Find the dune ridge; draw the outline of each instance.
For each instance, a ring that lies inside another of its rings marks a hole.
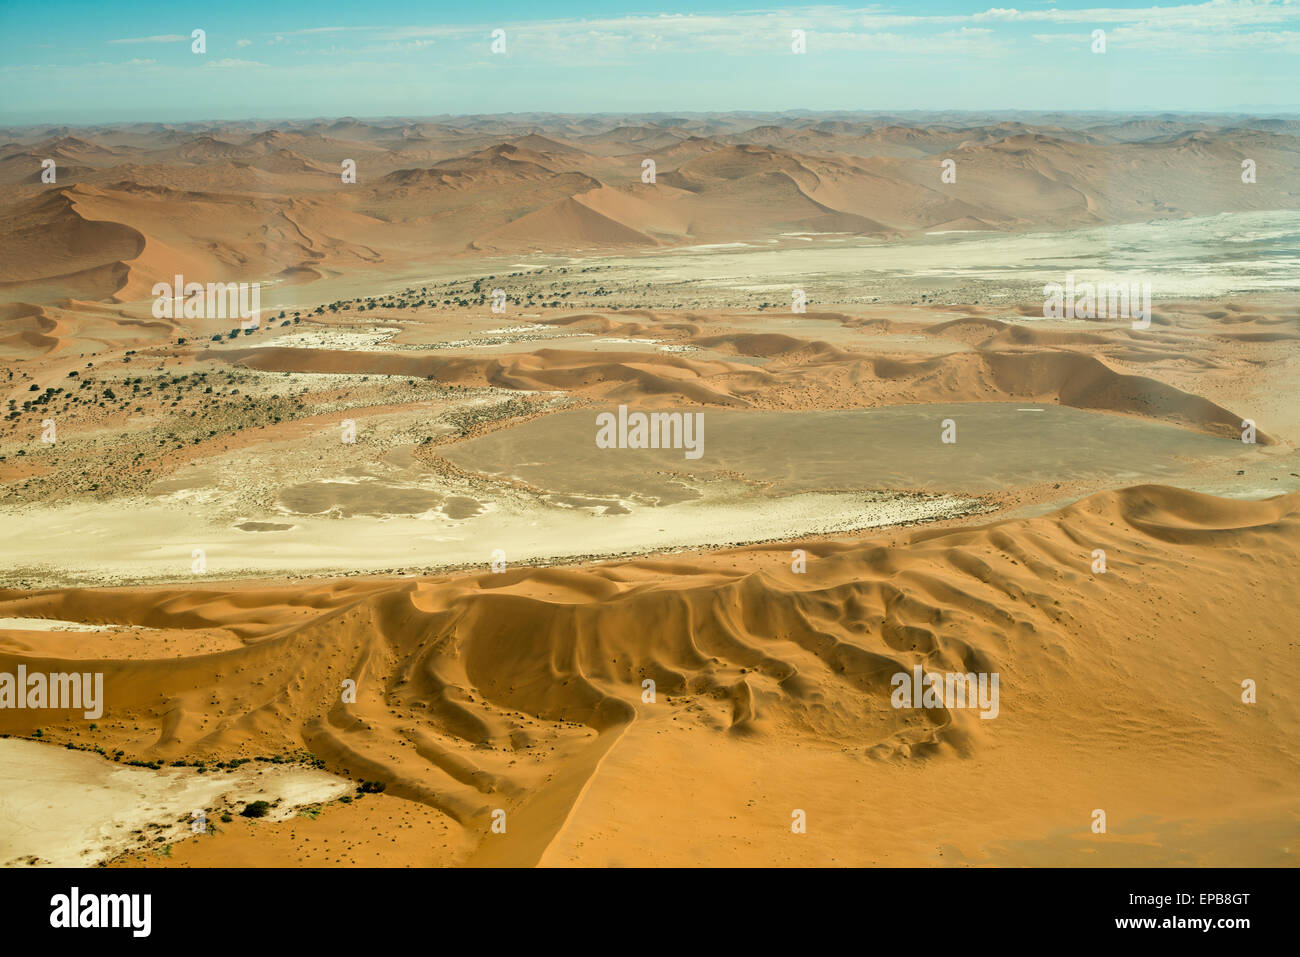
[[[937,230],[1019,230],[1136,222],[1238,211],[1295,208],[1296,134],[1293,124],[1224,125],[1202,120],[1131,127],[1112,123],[1068,130],[1058,123],[994,122],[917,127],[867,118],[819,123],[786,116],[763,122],[716,116],[684,126],[611,118],[603,131],[559,117],[514,123],[468,118],[462,123],[300,123],[265,129],[257,124],[104,127],[57,137],[46,130],[7,130],[13,141],[0,149],[0,179],[13,195],[0,206],[0,232],[20,235],[41,196],[72,189],[94,222],[108,223],[208,276],[260,271],[265,277],[315,264],[338,271],[363,262],[419,263],[436,254],[473,256],[777,240],[792,233],[844,233],[873,237],[906,237]],[[135,258],[106,248],[96,261],[51,272],[47,250],[9,241],[6,275],[30,300],[50,277],[66,280],[62,294],[136,300],[146,293],[119,265]],[[1241,156],[1250,155],[1271,172],[1247,191],[1232,187]],[[939,180],[940,159],[957,162],[962,174],[954,184]],[[56,159],[59,177],[54,185],[40,180],[42,159]],[[347,158],[358,164],[356,183],[343,182],[339,165]],[[194,204],[220,204],[220,215],[192,215]],[[641,181],[646,159],[658,165],[653,181]],[[173,189],[169,195],[141,193],[157,187]],[[151,276],[150,263],[132,267]]]
[[[822,407],[858,408],[922,402],[1021,401],[1054,402],[1078,408],[1143,416],[1223,437],[1240,438],[1242,418],[1212,402],[1150,377],[1117,372],[1097,357],[1073,351],[1007,352],[980,351],[929,357],[874,355],[776,333],[746,333],[694,337],[689,323],[665,327],[688,333],[680,342],[724,353],[768,358],[764,366],[661,352],[591,352],[573,349],[546,349],[505,357],[452,357],[404,352],[357,352],[272,346],[222,351],[222,360],[247,368],[273,372],[321,372],[431,377],[443,383],[534,391],[563,391],[596,399],[635,403],[675,400],[725,407],[775,409]],[[628,334],[651,328],[630,323],[622,328]],[[1273,445],[1274,439],[1259,432],[1258,444]],[[564,325],[578,324],[579,317],[565,318]]]
[[[1090,691],[1124,646],[1125,680],[1110,683],[1108,707],[1141,695],[1145,681],[1178,689],[1188,713],[1161,734],[1204,721],[1246,721],[1232,711],[1234,679],[1207,697],[1212,680],[1182,652],[1221,640],[1216,617],[1268,595],[1292,595],[1300,581],[1300,492],[1261,501],[1233,501],[1157,485],[1097,494],[1049,516],[975,527],[910,531],[889,539],[810,544],[807,574],[791,573],[788,546],[755,547],[728,553],[428,580],[331,582],[308,587],[0,591],[0,615],[230,630],[243,644],[235,649],[173,660],[62,659],[56,633],[25,634],[32,651],[0,650],[0,670],[104,670],[110,708],[93,739],[149,759],[275,753],[305,746],[333,772],[387,783],[389,793],[436,808],[472,830],[484,829],[491,810],[540,808],[553,836],[616,739],[635,720],[681,719],[712,735],[765,736],[775,748],[805,739],[839,743],[850,760],[874,762],[951,761],[976,756],[1005,734],[1021,737],[1064,726],[1085,745],[1108,735]],[[1003,716],[991,723],[959,710],[901,711],[889,706],[890,676],[919,664],[928,670],[1001,673]],[[54,743],[86,727],[79,717],[0,712],[5,731],[26,734],[41,725]],[[1263,606],[1252,624],[1257,644],[1276,657],[1291,638],[1284,607]],[[530,826],[513,863],[536,864],[552,840]],[[1198,737],[1175,747],[1221,753],[1228,743]],[[1091,572],[1093,548],[1110,555],[1106,575]],[[357,681],[357,704],[340,703],[343,679]],[[1278,704],[1269,713],[1294,728],[1294,707]],[[655,681],[659,704],[642,702],[642,682]],[[1181,604],[1176,630],[1154,616]],[[1136,651],[1128,639],[1162,642]]]

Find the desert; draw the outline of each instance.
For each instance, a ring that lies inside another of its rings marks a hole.
[[[1296,594],[1300,594],[1300,116],[1282,112],[770,110],[470,113],[0,126],[0,679],[0,862],[9,867],[1295,867],[1300,785]],[[84,676],[88,696],[24,696],[31,676]]]

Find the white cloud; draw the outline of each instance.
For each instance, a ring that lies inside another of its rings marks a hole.
[[[165,43],[184,42],[190,42],[191,37],[187,35],[157,35],[155,36],[117,39],[108,41],[111,44]]]
[[[1279,40],[1263,28],[1285,22],[1300,22],[1300,5],[1292,0],[1210,0],[1204,3],[1138,8],[1093,7],[1071,10],[1057,8],[1033,10],[993,7],[974,13],[929,15],[901,14],[874,7],[812,6],[773,11],[756,10],[729,14],[656,14],[453,25],[446,24],[307,28],[276,37],[328,34],[341,51],[362,54],[417,50],[433,40],[447,41],[450,53],[457,48],[474,57],[487,50],[493,28],[505,28],[512,58],[569,62],[577,54],[591,58],[704,53],[735,55],[774,53],[789,50],[791,28],[806,30],[811,54],[822,51],[977,52],[1022,38],[1007,32],[1016,26],[1064,27],[1060,34],[1038,33],[1035,38],[1073,42],[1079,26],[1132,30],[1130,41],[1147,49],[1201,48],[1206,37],[1234,37],[1223,46],[1290,50],[1291,40]],[[366,43],[352,46],[347,41],[364,37]]]
[[[260,62],[233,58],[226,58],[214,61],[210,61],[205,65],[209,68],[229,69],[248,68],[264,68],[268,65]]]
[[[359,31],[370,31],[382,29],[380,27],[368,26],[359,26],[345,27],[340,26],[336,27],[322,27],[310,28],[294,31],[288,31],[283,35],[287,36]]]
[[[571,64],[578,58],[591,65],[612,64],[638,58],[706,54],[721,56],[779,55],[789,51],[791,29],[806,30],[809,54],[886,53],[893,55],[1011,55],[1013,45],[1089,43],[1092,28],[1103,28],[1115,48],[1168,53],[1294,52],[1297,34],[1277,26],[1300,26],[1300,3],[1295,0],[1212,0],[1200,3],[1124,8],[1098,6],[1079,9],[990,7],[979,12],[929,15],[892,12],[880,7],[815,6],[714,14],[653,14],[459,24],[330,26],[305,28],[256,38],[268,45],[292,45],[301,56],[419,58],[423,49],[438,41],[442,67],[454,60],[471,63],[487,56],[493,28],[505,28],[512,62]],[[183,35],[109,41],[116,43],[188,41]],[[236,45],[242,49],[253,41],[241,38]]]

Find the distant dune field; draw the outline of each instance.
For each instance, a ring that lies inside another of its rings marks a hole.
[[[798,231],[895,238],[935,230],[1016,230],[1072,227],[1300,206],[1297,124],[1242,124],[1167,118],[1131,123],[1100,117],[1071,127],[1018,121],[968,126],[960,120],[912,127],[869,115],[853,122],[800,119],[749,127],[737,117],[701,117],[689,127],[610,118],[597,131],[581,118],[547,116],[509,125],[490,117],[438,123],[319,122],[272,128],[242,124],[104,127],[92,131],[10,130],[0,152],[0,239],[7,248],[0,289],[13,299],[56,290],[75,298],[142,300],[154,283],[178,271],[239,280],[293,279],[422,259],[542,251],[632,249],[761,239]],[[1244,155],[1272,172],[1244,190],[1236,172]],[[56,162],[56,183],[41,183],[41,160]],[[940,181],[944,159],[961,171],[954,184]],[[343,161],[355,162],[355,183],[342,182]],[[654,163],[654,182],[642,179],[646,160]]]

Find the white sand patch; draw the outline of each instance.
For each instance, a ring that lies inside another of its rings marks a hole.
[[[687,253],[707,251],[719,249],[738,249],[749,248],[752,244],[741,242],[733,242],[731,243],[701,244],[685,247],[675,250],[669,251],[675,253]]]
[[[1224,296],[1252,290],[1294,289],[1295,255],[1275,251],[1300,230],[1300,214],[1293,210],[1258,211],[1067,230],[1009,234],[959,230],[939,231],[948,235],[887,242],[831,235],[816,243],[761,248],[733,242],[689,247],[629,256],[595,256],[583,261],[585,267],[600,269],[602,282],[643,285],[649,276],[659,283],[692,283],[696,291],[749,289],[755,277],[805,288],[815,277],[822,301],[847,301],[868,289],[904,276],[912,280],[953,282],[978,279],[1008,288],[1040,289],[1046,282],[1062,282],[1068,272],[1078,281],[1149,281],[1156,299]],[[1221,262],[1222,247],[1230,237],[1262,237],[1242,244],[1232,262]],[[1125,250],[1124,263],[1099,273],[1095,264],[1109,261],[1117,248]],[[830,243],[848,243],[835,249]]]
[[[481,348],[502,345],[592,337],[594,333],[561,331],[549,325],[541,324],[532,327],[515,327],[508,329],[489,330],[476,334],[476,339],[457,339],[428,344],[422,348],[440,350],[444,349]]]
[[[253,800],[281,801],[264,819],[281,820],[293,816],[298,808],[334,799],[349,792],[354,784],[320,770],[252,761],[231,772],[211,771],[201,774],[191,768],[148,769],[121,765],[92,753],[12,738],[0,740],[0,866],[32,862],[47,866],[91,866],[136,846],[140,828],[152,839],[161,836],[165,841],[150,844],[155,848],[191,835],[191,812],[205,810],[209,827],[215,825],[221,808],[232,805],[235,812]]]
[[[267,347],[318,349],[334,349],[348,351],[383,351],[381,346],[402,330],[395,327],[377,327],[366,330],[357,330],[311,329],[280,336],[265,343]]]
[[[453,522],[443,516],[293,515],[294,528],[269,535],[252,535],[209,518],[205,513],[148,503],[83,504],[0,514],[0,550],[25,541],[24,568],[10,571],[5,579],[22,582],[107,584],[193,580],[191,552],[197,542],[206,550],[206,579],[382,571],[394,568],[436,570],[487,564],[484,542],[504,549],[513,561],[543,562],[713,546],[726,546],[946,518],[981,510],[976,500],[953,496],[918,499],[902,495],[883,500],[859,492],[805,493],[768,498],[736,497],[733,489],[718,488],[697,500],[662,506],[641,505],[622,515],[592,515],[590,511],[544,504],[514,493],[479,495],[482,512]],[[114,543],[111,550],[86,551],[87,537]],[[284,520],[272,512],[264,520]]]
[[[518,325],[485,330],[481,335],[503,335],[534,332],[541,331],[552,331],[552,327],[546,324],[538,323],[527,323]]]
[[[73,632],[93,632],[108,631],[118,626],[112,625],[101,625],[54,619],[13,617],[0,617],[0,630],[66,631]]]

